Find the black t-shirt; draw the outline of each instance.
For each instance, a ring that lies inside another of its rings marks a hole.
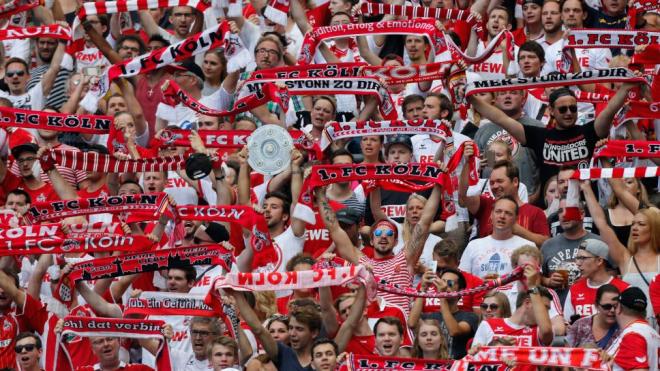
[[[288,346],[280,342],[277,343],[278,349],[278,355],[277,359],[272,361],[279,370],[303,371],[308,370],[309,365],[304,367],[299,363],[297,356],[294,350]]]
[[[436,312],[421,315],[423,319],[434,319],[439,321],[443,337],[447,342],[450,359],[461,359],[467,355],[467,344],[470,339],[474,337],[479,323],[479,318],[475,313],[471,312],[459,311],[452,314],[458,323],[465,322],[469,324],[471,329],[469,333],[463,336],[450,336],[447,328],[445,324],[441,312]]]
[[[581,126],[575,125],[568,129],[562,130],[524,125],[524,129],[526,140],[525,146],[529,148],[534,152],[539,163],[541,184],[544,184],[549,178],[558,173],[559,169],[562,165],[574,165],[580,168],[585,168],[589,167],[589,163],[596,143],[599,138],[596,134],[593,121]]]
[[[621,15],[615,16],[611,16],[606,14],[602,11],[591,9],[593,8],[588,8],[588,21],[586,25],[587,28],[604,29],[626,29],[627,20],[627,13],[625,12]]]

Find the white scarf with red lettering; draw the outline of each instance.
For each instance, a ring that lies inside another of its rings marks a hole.
[[[20,28],[9,28],[0,30],[0,40],[21,39],[26,39],[40,37],[54,38],[64,40],[71,40],[71,29],[57,24],[51,24],[53,25]]]

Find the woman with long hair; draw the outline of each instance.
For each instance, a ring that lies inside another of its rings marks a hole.
[[[204,76],[204,85],[202,91],[202,96],[207,96],[212,94],[220,88],[227,74],[226,68],[227,64],[225,56],[221,49],[212,49],[207,51],[204,55],[202,67],[202,72]]]
[[[545,184],[543,189],[543,193],[545,208],[544,212],[547,218],[552,214],[557,211],[559,203],[559,196],[558,179],[556,175],[549,178]]]
[[[651,281],[660,271],[660,210],[654,207],[641,209],[634,214],[631,227],[630,236],[627,247],[620,242],[615,232],[609,225],[606,220],[604,211],[600,206],[593,192],[589,181],[582,181],[581,186],[589,211],[600,233],[600,237],[609,247],[610,257],[620,270],[623,280],[631,285],[642,289],[650,303],[649,286]],[[657,329],[658,325],[654,319],[652,305],[647,305],[647,321]]]
[[[574,322],[569,328],[567,334],[567,340],[570,347],[582,347],[593,344],[602,349],[607,349],[618,336],[620,332],[620,328],[618,327],[615,314],[620,292],[618,288],[611,284],[605,284],[597,289],[595,304],[597,312],[593,315],[581,318]]]
[[[428,360],[449,359],[447,344],[442,335],[440,324],[436,319],[420,319],[415,331],[415,338],[413,343],[412,358],[430,359]]]
[[[634,215],[640,208],[650,205],[646,189],[639,178],[632,178],[616,179],[612,178],[608,180],[612,190],[607,206],[605,214],[607,223],[611,226],[621,243],[624,244],[628,243]]]

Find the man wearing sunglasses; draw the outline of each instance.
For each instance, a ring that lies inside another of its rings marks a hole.
[[[29,332],[23,332],[18,335],[16,339],[15,351],[18,365],[22,371],[43,371],[39,366],[40,360],[42,353],[42,346],[40,338],[33,333]]]
[[[510,117],[486,100],[475,95],[470,97],[470,101],[475,109],[483,116],[507,131],[523,145],[533,150],[539,163],[541,184],[545,184],[548,179],[557,173],[561,165],[577,165],[581,167],[588,167],[596,142],[608,135],[614,116],[623,105],[628,93],[636,84],[625,83],[617,92],[608,103],[607,107],[597,116],[595,120],[584,125],[576,125],[578,114],[577,100],[575,95],[569,88],[560,88],[552,92],[549,98],[550,113],[555,123],[555,127],[537,127],[525,125]]]

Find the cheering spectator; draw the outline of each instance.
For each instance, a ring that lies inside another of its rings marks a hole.
[[[597,289],[594,303],[596,308],[596,313],[581,318],[576,321],[568,328],[567,339],[569,346],[574,347],[581,347],[595,344],[601,349],[607,349],[619,335],[621,330],[617,323],[615,313],[617,309],[620,292],[618,288],[611,284],[604,284]]]

